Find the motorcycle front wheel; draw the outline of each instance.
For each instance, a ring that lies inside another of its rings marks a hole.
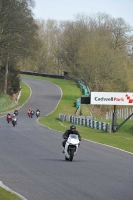
[[[71,149],[70,152],[70,156],[69,160],[72,161],[74,156],[74,149]]]
[[[14,125],[12,126],[15,126],[15,122],[11,123]]]
[[[69,159],[69,157],[68,159],[65,155],[65,160],[68,161]]]

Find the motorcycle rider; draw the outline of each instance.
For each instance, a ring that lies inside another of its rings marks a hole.
[[[65,149],[65,145],[68,138],[70,134],[74,134],[78,135],[79,141],[81,141],[81,137],[79,133],[76,129],[76,126],[72,124],[70,127],[70,129],[66,131],[63,135],[63,139],[65,139],[62,143],[62,145]],[[63,152],[64,154],[64,149]]]
[[[30,115],[32,115],[33,116],[35,112],[33,111],[35,110],[31,110]]]
[[[14,113],[16,115],[18,115],[18,110],[15,110]]]
[[[12,121],[15,121],[17,125],[17,119],[15,114],[13,114],[12,119]]]
[[[28,116],[30,116],[31,110],[31,109],[32,108],[28,109],[28,110],[27,112]]]
[[[7,119],[8,123],[11,121],[12,117],[10,113],[7,114]]]
[[[11,114],[9,112],[7,115],[7,118],[11,118]]]
[[[15,119],[16,117],[16,115],[14,113],[12,116],[12,119]]]
[[[40,114],[40,110],[38,109],[37,108],[36,113],[39,112]]]
[[[36,116],[39,116],[40,114],[40,110],[38,108],[36,111]]]

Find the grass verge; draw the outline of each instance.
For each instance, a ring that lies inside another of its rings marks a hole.
[[[30,95],[30,88],[23,82],[21,82],[21,86],[22,90],[21,91],[21,95],[19,101],[10,102],[9,100],[9,96],[7,94],[3,94],[0,98],[0,116],[1,116],[7,113],[8,112],[12,112],[15,110],[13,109],[18,109],[26,102]]]
[[[4,112],[10,110],[15,107],[18,106],[18,102],[16,101],[11,101],[8,95],[6,94],[2,94],[0,98],[0,112]]]
[[[14,194],[0,187],[0,200],[21,200],[21,198]]]

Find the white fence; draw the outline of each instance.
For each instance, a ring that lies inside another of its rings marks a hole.
[[[117,119],[125,119],[129,117],[129,114],[130,116],[133,112],[133,108],[130,108],[126,107],[128,108],[116,109],[117,115]],[[112,119],[113,113],[115,111],[110,111],[106,113],[106,119]],[[133,119],[133,115],[130,119],[130,120]]]

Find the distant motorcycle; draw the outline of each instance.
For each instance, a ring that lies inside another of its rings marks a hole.
[[[38,118],[40,115],[40,111],[36,111],[36,117]]]
[[[19,112],[17,111],[19,110],[15,110],[14,113],[16,115],[18,115]]]
[[[65,156],[65,160],[73,161],[73,157],[77,154],[77,152],[80,142],[78,136],[79,135],[74,134],[70,134],[66,142],[64,152]]]
[[[34,114],[34,113],[33,109],[30,113],[30,116],[29,117],[33,118]]]
[[[30,117],[31,110],[29,109],[27,112],[28,116]]]
[[[15,116],[14,118],[13,116],[12,121],[13,126],[17,125],[17,120]]]
[[[7,115],[7,121],[9,124],[12,120],[12,116],[11,115]]]

